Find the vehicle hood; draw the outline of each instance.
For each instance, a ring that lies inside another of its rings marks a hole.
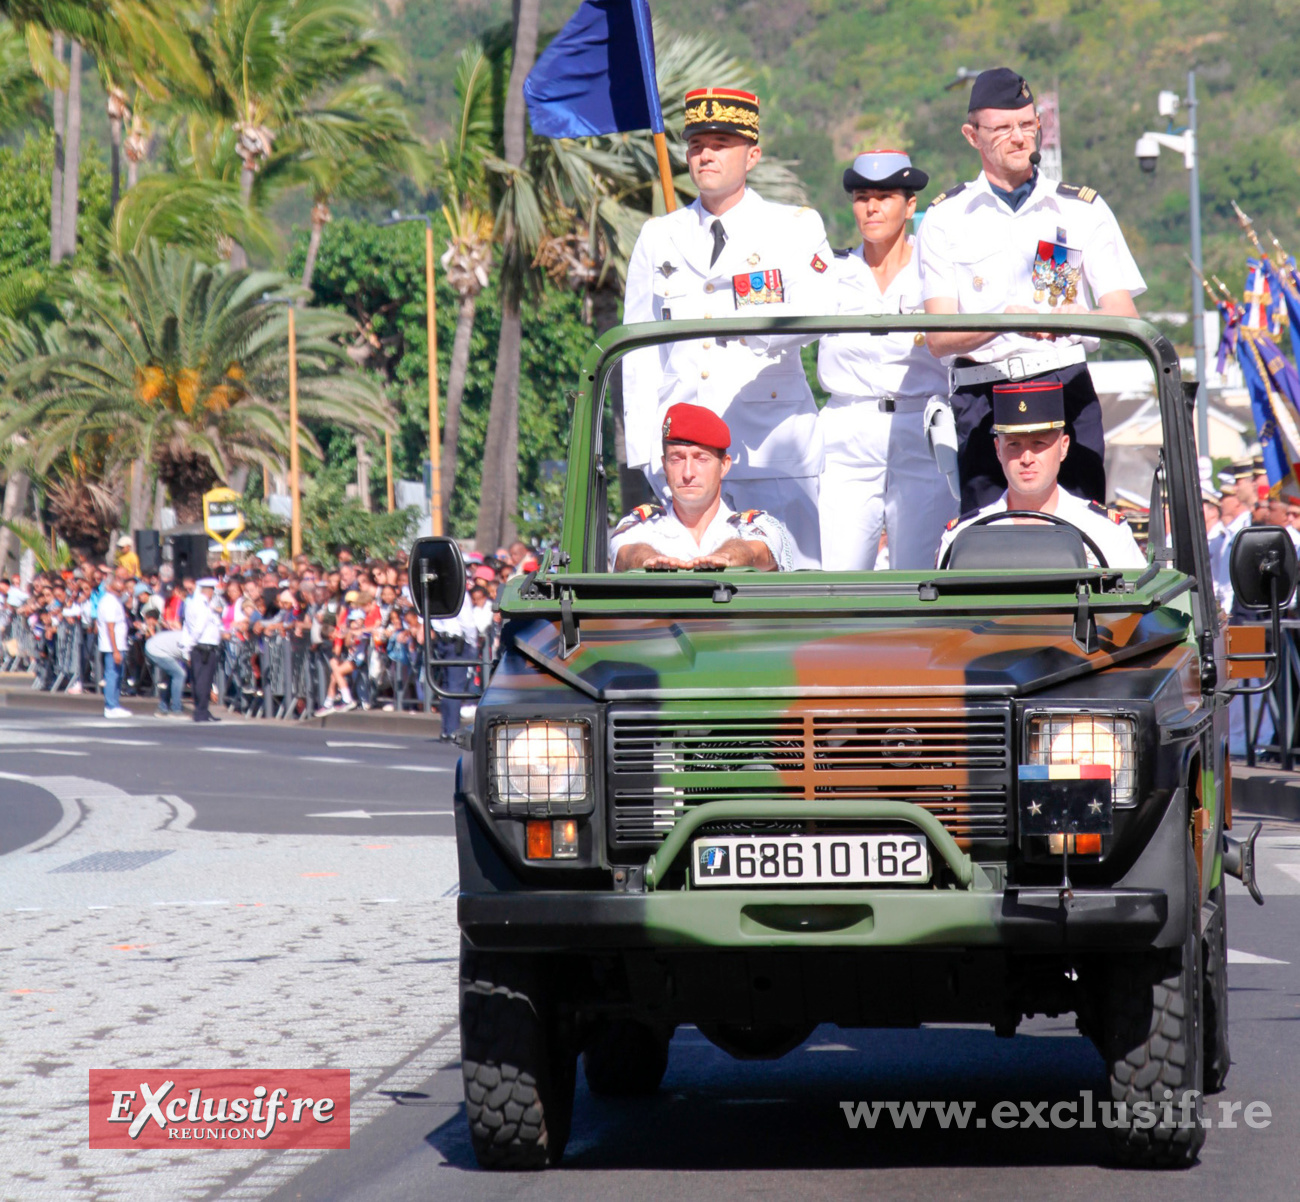
[[[830,618],[812,614],[804,618],[703,617],[582,619],[578,646],[565,656],[559,622],[537,619],[511,624],[513,646],[532,663],[593,697],[610,700],[761,696],[819,696],[1020,695],[1175,647],[1185,640],[1189,617],[1166,607],[1152,611],[1096,614],[1099,650],[1086,655],[1073,638],[1073,616],[1066,614],[988,616],[927,616]]]

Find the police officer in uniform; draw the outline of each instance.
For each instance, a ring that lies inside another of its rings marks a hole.
[[[691,205],[645,222],[628,265],[624,317],[626,323],[668,320],[834,313],[833,258],[820,216],[812,209],[769,203],[746,185],[746,175],[760,162],[758,97],[744,91],[702,87],[686,94],[685,123],[688,168],[700,195]],[[659,434],[667,408],[682,402],[704,406],[722,418],[731,430],[733,464],[724,492],[732,509],[765,509],[781,520],[792,538],[795,567],[815,568],[820,564],[817,484],[823,461],[816,406],[799,356],[804,337],[752,336],[670,343],[633,352],[624,358],[625,432],[629,467],[644,469],[658,497],[665,496]]]
[[[1058,380],[1039,380],[994,385],[993,389],[993,428],[996,452],[1009,485],[996,500],[953,521],[940,542],[940,564],[958,533],[980,517],[1011,511],[1034,511],[1052,514],[1076,527],[1098,546],[1109,568],[1144,568],[1147,562],[1127,523],[1119,512],[1073,495],[1058,483],[1064,463],[1073,452],[1073,444],[1066,430],[1064,388]],[[1088,563],[1098,567],[1091,549],[1087,547]]]
[[[1132,298],[1146,287],[1111,210],[1092,188],[1057,183],[1038,172],[1036,144],[1038,121],[1028,82],[1006,67],[980,73],[973,86],[963,136],[980,153],[982,172],[973,182],[953,187],[932,201],[918,235],[922,283],[927,313],[1083,314],[1094,311],[1120,317],[1137,317]],[[993,447],[990,390],[999,380],[1054,379],[1064,386],[1066,425],[1074,450],[1062,473],[1063,487],[1101,503],[1105,500],[1104,439],[1100,405],[1085,363],[1085,340],[1077,336],[1058,337],[945,332],[928,335],[930,350],[949,361],[953,409],[957,424],[963,510],[988,504],[1006,485]]]
[[[954,494],[936,465],[926,438],[926,416],[932,397],[948,397],[947,370],[927,349],[923,335],[900,331],[886,335],[849,333],[823,336],[818,348],[818,376],[830,398],[819,414],[825,458],[820,484],[822,567],[828,570],[869,570],[874,568],[882,531],[886,532],[891,569],[930,569],[945,525],[958,512]],[[914,241],[905,229],[916,210],[916,193],[927,186],[929,177],[899,150],[875,150],[858,155],[842,178],[864,243],[853,251],[836,251],[838,314],[909,314],[924,310]]]
[[[209,712],[211,692],[221,650],[222,624],[211,604],[218,584],[214,577],[204,577],[198,581],[195,594],[184,606],[183,647],[189,653],[194,705],[193,722],[216,722],[221,720]]]
[[[662,430],[662,460],[671,498],[669,505],[648,504],[638,507],[619,522],[611,538],[610,555],[615,570],[718,569],[744,565],[763,570],[790,570],[793,565],[789,539],[779,520],[760,510],[734,512],[722,497],[722,481],[731,469],[731,433],[723,419],[704,407],[679,402],[666,412]]]

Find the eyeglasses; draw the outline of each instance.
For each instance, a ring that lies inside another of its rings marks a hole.
[[[1028,121],[1008,125],[988,126],[972,125],[977,129],[982,129],[986,132],[993,143],[999,143],[1008,139],[1014,132],[1019,131],[1023,138],[1027,140],[1033,139],[1039,128],[1039,122],[1036,118]]]

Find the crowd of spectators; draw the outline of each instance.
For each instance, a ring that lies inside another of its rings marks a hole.
[[[220,621],[222,646],[212,699],[214,707],[264,716],[297,717],[350,709],[429,710],[437,703],[423,678],[426,652],[434,661],[492,658],[500,619],[493,606],[499,586],[512,576],[536,567],[536,555],[521,542],[490,556],[469,552],[465,604],[457,618],[433,624],[434,644],[427,648],[424,627],[411,601],[405,560],[358,560],[345,548],[328,564],[300,556],[284,561],[269,537],[259,551],[238,564],[224,560],[210,566],[212,588],[199,587],[205,577],[176,579],[170,562],[147,574],[125,538],[113,563],[85,558],[74,568],[0,580],[0,671],[31,671],[34,688],[72,693],[101,691],[107,717],[125,716],[117,695],[157,697],[159,717],[179,716],[193,647],[186,642],[186,607],[208,603]],[[466,666],[436,669],[440,686],[473,693],[482,673]],[[445,739],[459,727],[461,701],[439,703]]]

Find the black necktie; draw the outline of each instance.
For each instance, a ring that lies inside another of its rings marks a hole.
[[[715,219],[710,226],[713,239],[713,249],[710,264],[711,268],[716,263],[721,254],[725,244],[727,236],[720,219]]]

